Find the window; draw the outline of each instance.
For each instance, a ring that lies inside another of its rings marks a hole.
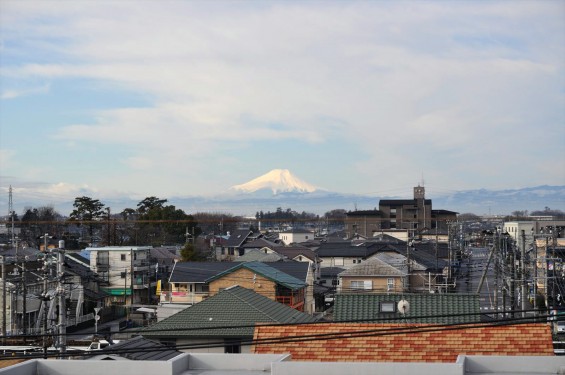
[[[224,353],[241,353],[241,341],[239,340],[225,340]]]
[[[379,312],[384,313],[392,313],[396,311],[396,306],[395,302],[389,301],[379,302]]]
[[[394,283],[395,285],[394,280],[395,282],[394,278],[388,278],[387,281],[387,291],[393,290],[394,288]]]
[[[350,282],[350,285],[351,289],[368,290],[372,289],[372,281],[370,280],[354,280]]]
[[[120,257],[121,257],[121,261],[126,261],[126,254],[121,254]]]

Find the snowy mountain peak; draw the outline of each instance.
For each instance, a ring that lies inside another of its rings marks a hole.
[[[269,172],[246,183],[239,185],[232,186],[229,190],[245,193],[252,193],[261,190],[270,189],[273,194],[292,192],[309,193],[316,191],[316,187],[308,183],[301,180],[295,176],[287,169],[274,169]]]

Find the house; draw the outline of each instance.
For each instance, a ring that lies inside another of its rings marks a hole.
[[[360,263],[369,256],[378,250],[375,250],[370,251],[365,244],[352,245],[351,242],[342,241],[338,242],[327,242],[320,245],[316,251],[316,253],[321,262],[320,267],[339,267],[347,269]]]
[[[451,326],[416,324],[335,323],[274,326],[256,326],[254,337],[256,342],[251,351],[258,354],[274,354],[291,353],[293,361],[344,362],[432,362],[454,363],[460,354],[483,356],[553,356],[553,346],[550,328],[545,324],[525,324],[503,325],[499,321],[492,324]],[[316,336],[315,340],[307,339]]]
[[[102,285],[102,290],[113,296],[117,297],[115,303],[120,304],[151,303],[151,279],[153,272],[150,266],[150,253],[151,247],[143,246],[109,246],[105,247],[96,247],[86,248],[84,251],[90,254],[90,268],[99,275]]]
[[[409,282],[407,269],[403,270],[396,268],[377,258],[372,258],[342,272],[338,276],[339,280],[337,290],[338,293],[355,293],[359,292],[372,293],[395,293],[407,291],[409,286]]]
[[[241,255],[244,255],[245,251],[243,246],[246,242],[251,241],[260,237],[262,235],[259,233],[255,233],[251,230],[247,229],[239,229],[229,233],[229,237],[223,242],[219,256],[217,260],[225,260],[232,261]]]
[[[279,239],[287,246],[294,243],[299,243],[306,242],[310,240],[314,239],[314,232],[304,229],[290,229],[279,233]]]
[[[261,250],[266,251],[268,250],[273,251],[278,248],[284,246],[279,240],[271,241],[265,238],[257,238],[253,240],[245,243],[241,247],[243,251],[239,255],[242,256],[252,250]]]
[[[427,268],[413,259],[408,260],[408,258],[402,254],[391,252],[380,252],[372,256],[408,274],[408,278],[407,291],[414,292],[430,292],[436,290],[436,275],[429,272],[427,272]]]
[[[240,263],[206,280],[209,285],[210,296],[214,295],[226,288],[234,285],[238,285],[255,291],[269,298],[287,305],[300,311],[304,311],[306,291],[307,284],[301,280],[265,263],[257,262],[249,262],[247,263]]]
[[[284,324],[293,323],[309,323],[316,322],[315,318],[249,289],[237,285],[228,287],[199,303],[185,309],[155,324],[141,333],[144,337],[158,340],[169,345],[176,345],[177,349],[182,351],[215,353],[219,352],[234,353],[242,353],[249,352],[250,347],[241,343],[251,340],[253,336],[255,324],[276,323]]]
[[[339,278],[338,275],[346,269],[339,267],[324,267],[320,269],[320,278],[318,284],[335,289],[336,289],[339,282]]]
[[[299,262],[304,262],[308,263],[313,271],[315,281],[320,278],[320,265],[321,261],[318,257],[316,252],[306,247],[302,246],[285,246],[276,248],[275,251],[285,257],[285,258]]]
[[[237,262],[180,262],[176,264],[169,280],[169,290],[162,291],[160,309],[171,308],[170,304],[191,305],[198,303],[212,295],[209,282],[216,276],[243,264],[256,264],[260,262],[241,263]],[[295,284],[306,286],[304,293],[304,311],[309,312],[313,311],[313,293],[314,275],[309,263],[292,261],[277,261],[268,263],[264,270],[270,269],[270,273],[278,278],[292,277]],[[253,289],[253,275],[250,271],[246,275],[252,279],[242,278],[242,281],[235,276],[231,279],[224,279],[231,285],[237,284],[242,285],[243,279]],[[257,292],[267,294],[267,284],[271,286],[271,280]],[[165,315],[159,309],[158,316],[161,317]]]
[[[456,324],[481,322],[479,294],[431,293],[398,293],[382,294],[367,293],[349,294],[339,294],[335,296],[335,300],[333,313],[334,321],[348,321],[382,323],[416,323],[439,324]]]
[[[233,267],[233,263],[229,262],[179,262],[175,264],[168,281],[169,290],[161,290],[161,303],[168,304],[174,303],[179,304],[187,304],[192,305],[201,301],[209,296],[209,286],[206,280],[221,272]],[[158,313],[158,316],[162,315]]]

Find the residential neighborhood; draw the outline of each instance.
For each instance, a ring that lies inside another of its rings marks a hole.
[[[312,230],[311,222],[296,223],[280,231],[260,230],[261,222],[223,233],[203,233],[196,223],[183,242],[146,245],[115,245],[104,241],[104,223],[91,234],[101,240],[81,249],[66,249],[64,241],[44,233],[37,248],[25,245],[25,227],[5,228],[2,255],[2,315],[3,345],[15,357],[26,362],[33,350],[18,352],[17,347],[35,347],[39,357],[100,360],[167,361],[187,355],[215,354],[254,355],[289,355],[293,362],[311,361],[456,363],[461,356],[554,356],[565,353],[565,318],[564,235],[565,221],[553,218],[514,220],[473,218],[473,223],[459,218],[457,212],[431,210],[432,199],[426,199],[424,187],[415,187],[413,200],[380,202],[380,210],[346,212],[343,227],[331,233]],[[82,354],[75,349],[102,338],[108,342],[100,352]],[[72,231],[72,222],[63,230]]]

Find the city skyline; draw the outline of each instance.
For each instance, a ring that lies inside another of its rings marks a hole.
[[[0,90],[0,209],[7,206],[9,185],[20,199],[56,203],[84,195],[103,200],[122,198],[212,196],[277,168],[287,169],[317,187],[341,193],[382,196],[410,196],[412,187],[421,182],[433,196],[471,189],[515,189],[545,185],[565,186],[565,113],[563,109],[565,45],[564,2],[293,2],[142,2],[74,2],[5,0],[0,3]]]

